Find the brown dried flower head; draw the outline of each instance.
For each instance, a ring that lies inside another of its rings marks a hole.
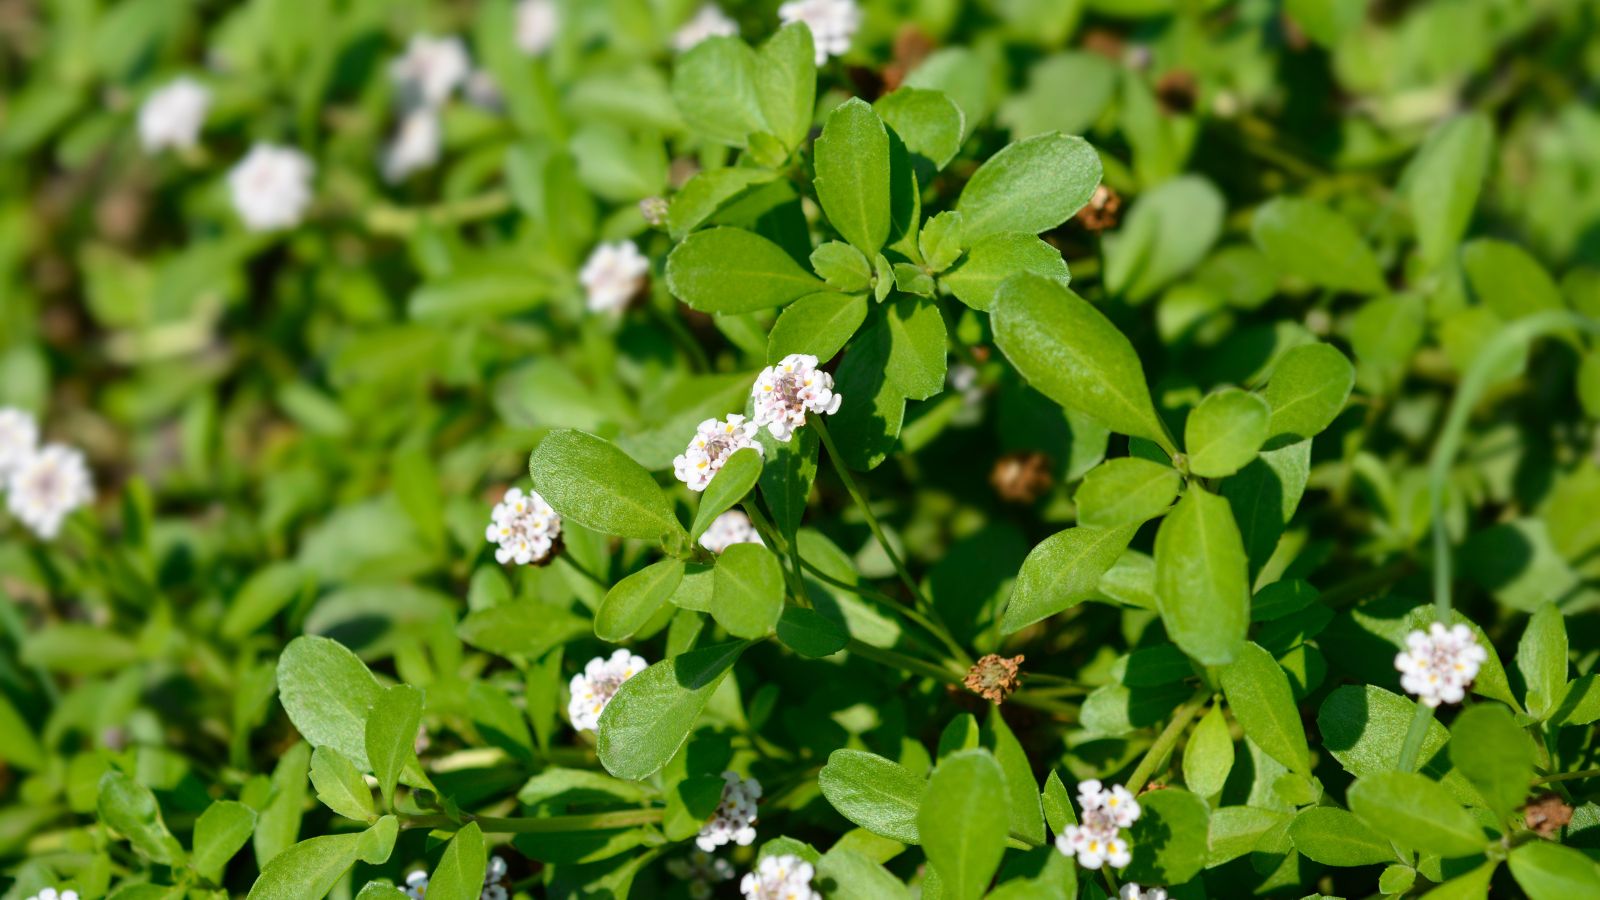
[[[1102,183],[1097,188],[1087,204],[1075,214],[1075,218],[1084,229],[1092,233],[1097,233],[1114,228],[1119,224],[1122,205],[1122,198],[1114,189]]]
[[[1574,809],[1555,794],[1547,793],[1537,797],[1523,808],[1527,827],[1545,838],[1553,838],[1564,827],[1570,823]]]
[[[991,473],[990,481],[999,496],[1005,501],[1023,504],[1032,504],[1053,487],[1052,462],[1050,456],[1037,451],[1019,451],[1003,455],[996,463]]]
[[[1007,658],[994,654],[988,654],[978,660],[971,668],[963,680],[963,684],[971,691],[994,703],[1002,703],[1018,686],[1020,665],[1025,659],[1023,655]]]

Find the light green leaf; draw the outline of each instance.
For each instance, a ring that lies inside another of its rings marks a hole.
[[[927,786],[925,779],[894,762],[872,753],[850,749],[833,750],[817,777],[818,786],[826,799],[846,819],[874,834],[906,844],[919,844],[918,815]]]
[[[1407,167],[1401,182],[1411,213],[1422,259],[1430,266],[1437,266],[1449,259],[1469,224],[1490,163],[1494,139],[1493,124],[1484,113],[1473,113],[1450,120],[1435,130]]]
[[[1105,235],[1104,244],[1106,289],[1133,302],[1143,301],[1200,263],[1220,235],[1226,208],[1222,195],[1212,183],[1201,176],[1185,175],[1164,182],[1137,199],[1120,228]]]
[[[964,117],[956,103],[941,91],[902,87],[875,100],[873,107],[878,116],[900,137],[911,155],[919,183],[927,184],[935,173],[946,165],[960,149],[964,130]]]
[[[889,139],[883,123],[864,100],[852,98],[839,106],[831,113],[814,145],[815,178],[814,183],[818,199],[829,222],[847,241],[869,257],[876,255],[888,239],[890,224],[890,162]]]
[[[904,296],[886,308],[885,318],[890,344],[887,371],[888,378],[908,399],[919,400],[928,398],[943,390],[946,370],[947,336],[945,322],[935,302]]]
[[[851,344],[835,373],[837,393],[844,398],[840,410],[828,423],[846,465],[858,471],[867,471],[879,465],[898,443],[905,412],[906,397],[887,375],[890,339],[887,325],[880,322],[866,328]]]
[[[692,233],[670,253],[664,273],[671,293],[694,309],[714,314],[740,314],[782,305],[823,289],[823,283],[804,269],[779,245],[756,233],[733,227],[718,227]]]
[[[535,658],[541,656],[550,649],[592,631],[591,622],[570,612],[562,606],[519,599],[471,612],[457,625],[457,635],[468,645],[503,656],[519,655]]]
[[[1222,483],[1221,494],[1228,500],[1248,553],[1252,578],[1270,558],[1301,499],[1309,479],[1311,441],[1307,439],[1278,449],[1262,451],[1256,460]]]
[[[595,614],[594,627],[596,636],[611,643],[617,643],[627,640],[646,626],[677,589],[684,574],[684,561],[668,557],[622,579],[607,592]]]
[[[1234,762],[1233,740],[1220,705],[1214,705],[1195,727],[1184,749],[1182,766],[1184,781],[1188,788],[1199,796],[1209,797],[1220,793]]]
[[[231,600],[219,631],[230,640],[239,640],[270,620],[281,611],[314,586],[314,575],[304,568],[293,563],[283,562],[262,567],[245,582]]]
[[[970,250],[958,265],[944,273],[939,280],[962,302],[974,309],[990,310],[1002,282],[1018,272],[1029,272],[1067,286],[1070,280],[1068,268],[1059,250],[1032,234],[1016,232],[1005,232],[988,236],[971,244]]]
[[[1536,839],[1517,847],[1510,852],[1509,865],[1512,875],[1531,900],[1571,900],[1600,893],[1600,866],[1579,850]]]
[[[1101,179],[1101,163],[1095,150],[1083,138],[1051,133],[1012,143],[988,159],[966,184],[955,208],[962,213],[967,240],[975,242],[987,236],[1004,232],[1043,233],[1066,221],[1091,198]]]
[[[770,332],[767,355],[769,364],[774,364],[790,354],[799,353],[816,356],[823,364],[833,358],[855,334],[865,319],[868,307],[864,294],[845,294],[826,291],[802,297],[784,309]]]
[[[1311,438],[1327,428],[1342,410],[1354,384],[1354,368],[1342,352],[1327,344],[1317,343],[1295,347],[1284,354],[1277,364],[1262,395],[1272,409],[1268,427],[1268,438],[1275,438],[1286,435],[1299,439]]]
[[[332,811],[347,818],[369,823],[375,820],[378,815],[371,791],[361,773],[342,754],[330,747],[317,747],[312,754],[310,766],[311,781],[319,800]]]
[[[753,639],[771,634],[783,610],[784,582],[782,567],[773,551],[760,544],[745,543],[729,546],[718,558],[714,569],[712,615],[732,636]]]
[[[727,167],[701,171],[688,181],[672,198],[667,217],[668,230],[673,238],[680,241],[692,231],[715,215],[719,210],[743,197],[754,188],[770,183],[779,175],[768,169],[742,167]]]
[[[111,769],[100,778],[97,805],[98,816],[105,825],[127,839],[140,854],[157,863],[176,867],[182,864],[186,857],[183,849],[164,824],[159,806],[151,790],[123,773]]]
[[[328,746],[338,751],[360,770],[370,770],[365,743],[367,713],[381,690],[365,664],[343,645],[329,638],[302,635],[290,642],[280,658],[277,672],[280,700],[296,728],[313,747]]]
[[[793,539],[803,517],[818,467],[819,436],[814,429],[802,428],[787,442],[776,441],[765,430],[759,435],[767,452],[760,480],[761,494],[771,511],[775,528],[788,539]]]
[[[539,443],[530,458],[529,467],[535,490],[563,517],[602,533],[653,541],[684,533],[669,501],[648,471],[610,442],[571,428],[551,432]]]
[[[1001,618],[1001,633],[1010,634],[1073,606],[1095,595],[1101,577],[1117,562],[1139,526],[1135,523],[1116,527],[1078,526],[1060,531],[1034,547],[1025,559]]]
[[[1210,812],[1205,800],[1186,790],[1169,788],[1140,796],[1141,815],[1130,830],[1132,860],[1122,873],[1123,879],[1144,884],[1181,884],[1195,877],[1206,865],[1209,853]]]
[[[960,213],[948,209],[931,217],[923,226],[918,237],[918,246],[926,265],[935,273],[943,272],[959,259],[965,245],[964,232]]]
[[[816,88],[816,69],[813,39],[810,30],[797,23],[782,27],[759,49],[755,77],[759,106],[770,131],[789,149],[797,148],[807,135],[814,115]]]
[[[672,95],[684,120],[694,132],[710,140],[737,147],[745,147],[749,134],[768,129],[763,109],[763,92],[757,83],[757,70],[760,65],[756,52],[737,38],[714,36],[703,41],[677,58],[672,79]],[[770,103],[776,105],[780,98],[775,89]],[[778,73],[771,76],[777,88]]]
[[[1565,306],[1560,291],[1548,272],[1533,255],[1518,245],[1494,239],[1477,239],[1461,248],[1460,259],[1468,283],[1479,304],[1490,310],[1503,321],[1511,321],[1545,310],[1561,309]]]
[[[264,867],[297,842],[307,796],[307,778],[312,748],[306,741],[297,742],[279,757],[268,784],[270,798],[265,807],[257,806],[258,818],[252,841],[254,854],[258,867]]]
[[[249,892],[247,900],[314,900],[325,897],[354,865],[360,854],[365,837],[365,832],[315,837],[294,845],[268,862]]]
[[[1350,810],[1376,833],[1400,846],[1426,853],[1436,853],[1446,858],[1471,856],[1483,852],[1489,842],[1472,816],[1438,783],[1419,773],[1390,771],[1363,776],[1347,791]]]
[[[691,541],[697,540],[717,517],[741,501],[756,484],[762,471],[763,452],[755,448],[743,448],[728,457],[701,495],[700,502],[690,534]]]
[[[1535,610],[1518,644],[1516,664],[1527,688],[1526,705],[1529,713],[1539,720],[1547,719],[1560,704],[1566,691],[1568,666],[1568,642],[1564,618],[1559,608],[1554,603],[1546,601]]]
[[[917,817],[918,828],[929,863],[939,874],[944,894],[949,900],[975,900],[983,895],[1005,852],[1008,824],[1004,778],[1000,766],[988,752],[980,749],[957,752],[940,761],[931,777]]]
[[[849,244],[841,241],[827,241],[815,248],[810,255],[810,261],[815,272],[835,291],[848,292],[864,292],[870,287],[873,274],[872,266],[866,256]]]
[[[1074,498],[1079,524],[1104,527],[1138,524],[1165,513],[1177,497],[1183,477],[1170,466],[1137,457],[1120,457],[1101,464],[1086,475]]]
[[[1491,809],[1504,822],[1525,800],[1534,776],[1534,747],[1509,711],[1499,704],[1487,703],[1466,708],[1452,724],[1449,757],[1456,770],[1472,782]]]
[[[1129,341],[1092,305],[1058,283],[1033,274],[1017,274],[1003,282],[991,313],[996,342],[1011,362],[1033,387],[1064,407],[1092,417],[1114,431],[1155,441],[1170,453],[1177,452],[1153,406],[1140,360]]]
[[[228,862],[248,841],[255,825],[256,812],[240,802],[228,800],[219,800],[212,803],[196,821],[194,828],[192,864],[199,875],[213,883],[220,883],[222,873]]]
[[[846,847],[837,844],[816,864],[816,878],[814,883],[828,900],[910,900],[909,890],[898,879],[881,865]]]
[[[1301,812],[1290,827],[1290,835],[1296,850],[1313,860],[1330,866],[1347,867],[1370,865],[1395,861],[1396,855],[1391,843],[1375,833],[1350,812],[1332,807],[1312,807]]]
[[[1380,293],[1385,286],[1381,270],[1369,246],[1349,221],[1339,214],[1316,202],[1299,198],[1281,196],[1271,199],[1256,210],[1252,225],[1252,235],[1257,246],[1283,271],[1318,286],[1357,293]]]
[[[1005,721],[999,705],[991,705],[981,732],[982,743],[990,750],[1000,767],[1005,780],[1011,833],[1037,844],[1044,844],[1045,827],[1039,789],[1026,752]]]
[[[1235,660],[1222,671],[1221,680],[1230,707],[1247,736],[1264,752],[1296,773],[1307,776],[1311,773],[1310,754],[1304,729],[1287,676],[1272,656],[1254,643],[1245,642]]]
[[[406,684],[397,684],[389,687],[379,694],[368,715],[365,734],[367,755],[386,801],[390,801],[403,769],[416,761],[415,747],[423,706],[423,695],[421,690]]]
[[[1159,528],[1154,546],[1157,606],[1170,638],[1191,657],[1205,665],[1225,665],[1233,661],[1242,650],[1250,612],[1248,565],[1242,541],[1227,501],[1193,484]]]
[[[601,715],[597,733],[599,758],[608,772],[620,778],[635,780],[646,778],[665,766],[683,745],[711,695],[749,644],[741,640],[700,648],[657,663],[625,681]]]
[[[1453,878],[1423,895],[1423,900],[1487,900],[1491,879],[1499,864],[1498,860],[1491,860],[1464,874]]]
[[[483,887],[487,862],[483,836],[477,823],[470,822],[451,839],[430,878],[427,889],[428,900],[478,900]]]
[[[1268,422],[1272,412],[1266,401],[1256,395],[1234,388],[1228,388],[1208,395],[1191,413],[1185,426],[1185,444],[1191,472],[1202,477],[1219,478],[1232,475],[1255,459],[1267,435]]]

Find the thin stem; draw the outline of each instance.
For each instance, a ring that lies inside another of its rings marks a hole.
[[[1561,773],[1536,777],[1532,783],[1536,784],[1554,783],[1600,777],[1600,768],[1592,768],[1568,773]]]
[[[1416,704],[1416,711],[1402,747],[1398,768],[1402,772],[1416,772],[1418,756],[1434,715],[1434,709],[1419,699]]]
[[[556,558],[562,563],[598,586],[604,590],[609,590],[611,586],[607,581],[577,561],[568,553],[562,553]]]
[[[507,191],[495,190],[481,195],[419,208],[380,206],[370,211],[365,218],[367,229],[376,234],[400,236],[410,235],[425,219],[440,225],[453,225],[493,217],[511,209],[511,197]]]
[[[846,650],[854,655],[891,667],[900,669],[947,683],[956,684],[962,681],[962,675],[951,670],[902,653],[873,646],[852,638],[847,645]]]
[[[1125,785],[1129,791],[1136,794],[1142,789],[1154,773],[1156,767],[1170,752],[1185,728],[1210,698],[1212,690],[1203,684],[1174,714],[1166,727],[1147,751]]]
[[[407,828],[455,828],[465,822],[476,822],[482,831],[492,833],[560,833],[612,829],[661,823],[665,812],[664,808],[646,808],[577,815],[505,818],[465,814],[459,823],[444,815],[407,816],[404,823]]]
[[[804,570],[826,584],[845,590],[872,601],[906,618],[932,635],[952,653],[957,661],[970,668],[971,662],[964,650],[947,631],[915,609],[876,589],[866,585],[848,583],[835,578],[806,561],[800,560]]]

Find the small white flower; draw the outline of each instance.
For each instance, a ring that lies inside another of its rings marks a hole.
[[[1479,644],[1472,629],[1461,623],[1449,628],[1436,621],[1427,632],[1411,631],[1406,638],[1407,649],[1396,655],[1395,666],[1402,674],[1402,687],[1432,708],[1444,703],[1460,703],[1488,656],[1487,650]]]
[[[813,36],[816,65],[823,65],[830,56],[840,56],[848,51],[852,40],[862,21],[862,13],[855,0],[791,0],[779,6],[778,13],[784,25],[802,21],[808,26]]]
[[[542,55],[553,43],[559,31],[561,20],[561,14],[556,0],[519,0],[515,12],[515,43],[523,53],[534,56]]]
[[[464,88],[464,94],[469,102],[486,110],[497,111],[502,108],[504,101],[503,93],[491,73],[486,70],[480,69],[473,72],[469,77]]]
[[[1123,885],[1119,892],[1120,900],[1167,900],[1168,895],[1165,889],[1161,887],[1142,888],[1136,883],[1129,882]]]
[[[79,895],[77,891],[71,889],[59,890],[53,887],[43,888],[38,894],[28,899],[31,900],[79,900]]]
[[[94,495],[91,475],[82,453],[76,449],[58,444],[51,444],[44,447],[12,470],[7,484],[9,509],[13,515],[43,539],[53,539],[58,533],[65,518],[76,509],[90,502]]]
[[[680,52],[687,51],[710,37],[721,36],[738,36],[738,25],[730,18],[714,3],[704,3],[693,17],[678,29],[673,38],[673,47]]]
[[[1132,860],[1129,844],[1121,835],[1122,830],[1132,825],[1140,817],[1141,809],[1136,798],[1120,784],[1105,791],[1100,781],[1091,779],[1080,783],[1078,800],[1082,813],[1080,824],[1068,826],[1056,839],[1056,848],[1066,856],[1076,856],[1079,864],[1090,869],[1098,869],[1108,863],[1117,869],[1126,866]]]
[[[410,900],[423,900],[430,878],[427,872],[420,870],[414,870],[406,876],[405,886],[402,890]]]
[[[552,558],[561,533],[561,518],[537,492],[524,492],[519,488],[511,487],[491,512],[491,521],[486,530],[486,540],[497,545],[496,560],[503,564],[512,562],[518,565],[543,565]]]
[[[484,885],[480,893],[480,900],[508,900],[509,893],[506,887],[501,883],[507,873],[507,865],[500,856],[489,856]],[[406,876],[405,886],[400,890],[411,900],[423,900],[431,879],[427,872],[415,869]]]
[[[664,198],[657,196],[652,196],[640,200],[638,205],[641,215],[648,224],[658,227],[666,223],[670,210],[670,203]]]
[[[592,312],[620,311],[642,288],[650,267],[649,262],[630,240],[599,244],[592,252],[579,273],[579,279],[587,294],[587,306]]]
[[[673,460],[675,475],[693,491],[704,491],[729,458],[740,449],[753,448],[762,456],[765,448],[755,439],[760,428],[753,422],[746,421],[744,415],[730,414],[725,420],[707,419],[700,423],[686,450]]]
[[[821,900],[821,894],[811,888],[811,881],[815,873],[812,865],[796,856],[787,854],[764,857],[760,862],[756,870],[746,874],[739,884],[746,900]]]
[[[458,36],[434,37],[425,33],[412,36],[403,55],[394,60],[389,67],[389,76],[406,108],[434,108],[444,103],[457,88],[465,83],[471,72],[471,62],[464,43]]]
[[[757,804],[762,794],[761,784],[755,779],[743,779],[736,773],[726,770],[722,776],[725,782],[721,802],[710,820],[702,826],[696,839],[697,847],[708,853],[729,842],[748,847],[756,838]]]
[[[962,397],[964,408],[974,408],[980,404],[984,395],[983,389],[978,383],[980,373],[976,368],[965,363],[955,363],[947,369],[947,385]]]
[[[255,231],[269,231],[291,228],[299,224],[312,197],[311,188],[314,166],[308,157],[296,149],[258,142],[228,174],[227,179],[234,206],[248,228]]]
[[[0,486],[3,486],[10,473],[19,467],[36,452],[39,433],[37,422],[33,416],[25,410],[7,407],[0,409]]]
[[[728,510],[718,516],[700,537],[699,544],[714,554],[721,555],[729,546],[742,543],[765,544],[745,513],[738,510]]]
[[[754,404],[754,424],[764,426],[776,440],[787,442],[796,428],[804,425],[807,412],[832,415],[839,409],[842,398],[833,391],[834,381],[829,373],[819,370],[816,356],[792,353],[774,366],[769,366],[760,373],[752,389]]]
[[[623,682],[646,669],[649,665],[644,659],[625,649],[617,649],[610,658],[597,657],[589,661],[583,672],[573,676],[569,685],[571,697],[568,709],[569,717],[575,729],[593,731],[597,729],[600,715]]]
[[[442,128],[437,111],[431,108],[420,107],[404,115],[396,132],[384,155],[383,167],[385,179],[391,183],[400,182],[414,172],[433,167],[439,161],[442,144]]]
[[[141,142],[146,152],[155,153],[166,148],[182,150],[192,149],[196,145],[211,99],[210,90],[192,78],[180,77],[151,94],[143,103],[138,114],[138,126]]]
[[[688,893],[695,900],[707,900],[712,895],[715,884],[731,880],[736,872],[728,860],[713,856],[705,851],[697,849],[692,851],[685,857],[675,857],[665,862],[668,873],[677,879],[688,883]]]

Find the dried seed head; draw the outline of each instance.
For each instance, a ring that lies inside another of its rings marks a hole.
[[[1573,808],[1562,800],[1557,794],[1547,793],[1537,797],[1524,807],[1525,820],[1528,828],[1545,838],[1554,838],[1561,829],[1570,823],[1573,815]]]
[[[1052,474],[1053,462],[1049,456],[1037,451],[1020,451],[1003,455],[995,464],[990,477],[991,484],[1002,499],[1009,502],[1031,505],[1052,488],[1054,479]]]
[[[1114,228],[1119,224],[1122,205],[1122,198],[1114,189],[1102,183],[1096,189],[1089,202],[1075,214],[1075,218],[1084,229],[1092,233],[1097,233]]]
[[[1007,658],[994,654],[989,654],[976,661],[962,681],[970,691],[994,703],[1002,703],[1018,687],[1020,665],[1025,659],[1023,655]]]

